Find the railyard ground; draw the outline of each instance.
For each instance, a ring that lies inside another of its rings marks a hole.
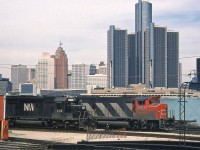
[[[123,150],[128,148],[135,149],[150,149],[154,150],[166,148],[166,146],[171,150],[195,149],[199,149],[200,145],[200,137],[198,134],[192,135],[187,134],[187,147],[179,145],[180,143],[179,138],[179,134],[175,133],[142,132],[130,131],[127,132],[123,131],[118,131],[116,132],[112,130],[99,130],[83,132],[73,131],[46,130],[30,129],[9,129],[9,135],[10,139],[6,141],[0,141],[0,150],[11,149],[43,150],[48,149],[56,150],[61,148],[62,149],[67,149],[71,150],[78,149],[76,150],[91,149],[89,150],[100,149],[104,150],[107,149],[119,149],[118,145]]]
[[[17,138],[37,140],[47,141],[55,143],[59,142],[60,143],[75,143],[83,141],[178,141],[179,139],[179,134],[173,133],[166,133],[160,132],[162,133],[156,132],[146,132],[148,133],[140,132],[127,132],[126,135],[122,134],[120,136],[112,135],[106,135],[105,132],[101,133],[94,133],[89,135],[87,132],[82,132],[78,133],[78,132],[75,133],[66,131],[62,132],[39,131],[21,130],[15,130],[13,129],[9,131],[9,137],[13,138]],[[192,138],[188,138],[189,141],[193,141],[200,142],[200,136],[198,135],[191,135],[187,134],[187,136]]]

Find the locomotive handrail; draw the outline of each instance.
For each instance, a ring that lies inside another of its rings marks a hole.
[[[82,112],[78,111],[79,115],[79,130],[80,128],[80,119],[81,113]]]

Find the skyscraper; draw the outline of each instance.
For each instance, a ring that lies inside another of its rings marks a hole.
[[[136,84],[137,79],[136,76],[137,78],[135,63],[136,54],[135,47],[135,34],[128,34],[128,84]]]
[[[41,56],[38,60],[38,63],[36,67],[37,79],[37,87],[41,89],[54,89],[54,73],[55,75],[54,70],[55,72],[54,65],[54,56],[49,54],[49,53],[44,52],[46,53],[42,53],[42,58]]]
[[[149,87],[166,87],[167,83],[167,28],[165,27],[155,26],[154,23],[150,23],[150,28],[146,30],[145,35],[145,71],[144,69],[145,75],[145,81],[146,85],[149,85]]]
[[[107,80],[108,78],[107,83],[109,88],[114,87],[127,87],[128,85],[128,47],[127,30],[116,29],[115,26],[110,26],[110,27],[107,33]]]
[[[137,73],[137,83],[145,83],[145,48],[144,37],[144,33],[149,26],[152,21],[152,4],[150,3],[146,0],[139,0],[139,1],[135,6],[135,35],[136,43],[135,41],[136,53],[135,66]]]
[[[74,89],[85,89],[87,88],[86,86],[87,82],[86,78],[87,80],[87,75],[89,75],[89,66],[85,64],[81,63],[82,64],[73,64],[72,67],[71,87],[72,86],[71,88]]]
[[[114,87],[125,87],[129,84],[135,84],[140,83],[145,84],[148,88],[161,87],[167,87],[174,88],[178,87],[179,77],[178,65],[179,61],[178,59],[179,55],[179,41],[178,32],[167,31],[167,27],[155,26],[152,22],[152,4],[147,0],[138,0],[138,3],[135,4],[135,34],[131,34],[127,35],[127,31],[125,30],[115,29],[115,26],[111,26],[107,34],[108,35],[107,44],[107,83],[109,88]]]
[[[11,68],[11,81],[13,85],[12,88],[13,88],[12,90],[14,91],[19,89],[19,84],[22,83],[26,83],[28,79],[28,70],[27,66],[23,65],[12,65]]]
[[[167,87],[170,88],[175,88],[179,87],[179,77],[178,73],[179,67],[179,33],[177,32],[172,31],[168,31],[167,34]]]
[[[68,71],[68,59],[66,54],[62,47],[61,48],[62,43],[60,43],[60,44],[56,51],[55,56],[55,89],[67,89],[68,87],[68,75],[67,77]]]
[[[196,61],[196,70],[198,82],[200,82],[200,58],[197,58]]]

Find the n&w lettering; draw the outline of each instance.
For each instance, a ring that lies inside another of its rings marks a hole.
[[[32,103],[24,103],[24,111],[34,111],[34,104]]]

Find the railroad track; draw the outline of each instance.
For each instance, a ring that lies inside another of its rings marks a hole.
[[[6,150],[4,149],[11,150],[17,149],[20,150],[18,149],[29,150],[44,150],[48,148],[48,145],[52,144],[51,143],[43,141],[32,140],[28,139],[30,140],[18,138],[9,138],[9,140],[7,141],[0,141],[0,150]]]
[[[153,132],[147,131],[123,131],[123,134],[127,136],[132,136],[149,137],[165,138],[174,139],[178,139],[180,138],[179,133],[179,131],[162,132],[158,131]],[[36,131],[41,132],[39,131],[52,132],[60,132],[75,133],[79,133],[86,134],[90,133],[95,134],[106,134],[104,133],[108,131],[103,130],[95,130],[89,131],[91,130],[86,131],[82,130],[67,130],[61,129],[43,128],[11,128],[11,130],[17,130],[32,131]],[[200,135],[200,131],[199,129],[197,130],[192,129],[189,131],[188,129],[186,132],[186,140],[189,140],[200,141],[200,136],[194,136],[196,135]],[[119,131],[120,134],[122,134],[122,131],[119,130],[113,130],[116,134]],[[113,131],[111,130],[110,130],[109,131]]]
[[[30,149],[37,149],[35,150],[44,149],[56,149],[61,146],[66,147],[66,149],[70,149],[68,148],[72,146],[78,150],[81,149],[80,150],[84,149],[79,144],[86,144],[89,148],[91,146],[87,144],[93,144],[95,143],[83,139],[82,142],[78,142],[78,144],[66,143],[62,143],[61,141],[49,141],[35,140],[31,139],[19,138],[17,136],[14,138],[10,138],[11,142],[9,143],[3,144],[5,143],[0,143],[0,150],[3,149]],[[148,148],[148,144],[155,144],[155,145],[159,143],[164,145],[163,146],[167,145],[171,142],[174,142],[174,145],[178,146],[179,138],[179,134],[175,133],[154,132],[134,131],[119,131],[120,133],[124,132],[126,136],[132,136],[145,137],[151,139],[151,137],[156,137],[159,139],[155,141],[150,141],[146,140],[142,141],[129,141],[129,143],[134,143],[138,144],[142,147],[145,143],[146,144]],[[89,131],[84,131],[56,129],[48,129],[28,128],[23,128],[25,129],[19,128],[14,128],[10,131],[18,130],[33,131],[39,132],[43,131],[48,132],[58,132],[77,133],[77,135],[82,133],[85,134],[90,134]],[[197,146],[199,146],[200,141],[200,137],[196,136],[186,135],[186,140],[192,140],[191,146],[192,145]],[[107,134],[109,130],[94,130],[93,129],[92,134]],[[174,139],[176,140],[163,141],[162,142],[162,138]],[[96,139],[96,144],[94,145],[98,145],[102,143]],[[110,142],[108,139],[107,141],[108,145]],[[121,140],[122,144],[123,146],[123,140],[122,142]],[[103,147],[107,145],[102,145]],[[119,143],[119,141],[117,142],[114,143]],[[3,145],[2,149],[1,145]],[[66,146],[67,144],[69,147]],[[78,149],[79,146],[81,147]],[[117,130],[114,131],[117,132]],[[189,145],[188,142],[187,145]],[[41,135],[43,134],[42,132]]]
[[[61,129],[48,128],[44,127],[46,128],[41,127],[37,128],[33,127],[29,127],[21,128],[17,127],[8,128],[11,130],[17,130],[32,131],[37,131],[52,132],[61,132],[76,133],[87,133],[87,131],[83,130],[75,130],[69,129],[71,130]]]

